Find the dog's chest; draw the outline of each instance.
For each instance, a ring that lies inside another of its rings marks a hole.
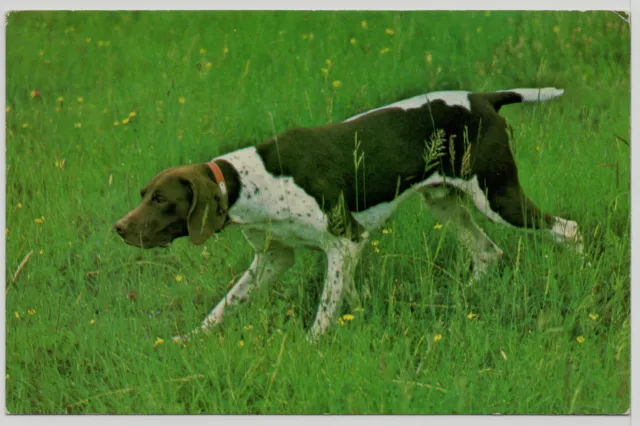
[[[240,176],[242,187],[239,197],[229,211],[229,215],[231,219],[247,228],[269,232],[280,241],[295,245],[316,245],[324,240],[328,233],[327,229],[328,221],[326,216],[319,207],[317,201],[296,184],[292,177],[284,176],[280,177],[274,176],[266,170],[262,161],[253,146],[218,157],[232,164]]]

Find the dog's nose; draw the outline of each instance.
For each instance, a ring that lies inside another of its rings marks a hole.
[[[121,222],[117,222],[114,226],[115,231],[122,237],[124,237],[125,232],[125,228],[123,224]]]

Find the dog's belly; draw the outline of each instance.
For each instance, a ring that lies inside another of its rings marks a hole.
[[[390,217],[397,207],[416,191],[416,189],[412,188],[405,191],[392,201],[388,202],[383,202],[360,212],[352,212],[353,218],[366,229],[371,230],[383,225],[386,220]]]
[[[416,184],[402,193],[390,202],[383,202],[359,212],[352,212],[353,216],[365,229],[370,230],[377,228],[383,225],[386,220],[390,217],[400,204],[419,190],[426,190],[428,187],[430,191],[449,191],[447,183],[450,183],[451,178],[446,178],[437,173],[434,173],[422,182]]]
[[[245,224],[241,225],[242,231],[246,234],[260,239],[264,238],[264,243],[271,239],[290,247],[304,247],[318,249],[324,249],[336,238],[325,229],[320,229],[314,224],[302,221],[272,221],[266,223],[258,224]]]
[[[352,213],[354,217],[365,229],[370,230],[382,226],[386,220],[390,217],[396,208],[409,197],[419,190],[422,192],[428,191],[431,197],[438,198],[446,196],[454,189],[470,197],[475,206],[486,215],[491,220],[497,223],[506,224],[508,223],[497,213],[491,210],[489,203],[484,193],[480,188],[477,177],[475,175],[468,179],[455,178],[443,176],[438,173],[435,173],[426,179],[407,190],[390,202],[384,202],[362,211]]]

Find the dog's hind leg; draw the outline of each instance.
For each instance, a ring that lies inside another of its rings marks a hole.
[[[498,261],[504,253],[479,227],[463,204],[462,195],[451,189],[443,187],[420,190],[434,216],[441,222],[451,221],[455,225],[457,236],[461,244],[469,250],[473,261],[473,281],[477,280],[486,272],[490,265]]]
[[[199,329],[194,330],[193,334],[206,330],[220,323],[227,307],[237,304],[248,299],[250,291],[262,284],[270,282],[294,265],[295,260],[294,249],[273,240],[265,244],[254,236],[247,235],[247,239],[256,251],[252,262],[249,268],[227,294],[210,313],[203,322]],[[174,342],[184,339],[179,336],[174,338]]]
[[[551,215],[542,211],[526,196],[516,178],[495,188],[488,187],[483,191],[478,183],[477,179],[473,181],[472,197],[477,208],[491,220],[495,222],[527,229],[539,229],[544,230],[546,235],[557,243],[566,243],[578,253],[583,253],[583,240],[576,222]]]

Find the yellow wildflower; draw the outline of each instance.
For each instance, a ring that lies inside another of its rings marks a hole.
[[[95,324],[95,320],[93,318],[90,322],[91,325],[94,325]]]
[[[23,207],[23,204],[20,202],[17,203],[17,208],[19,209]]]
[[[212,63],[211,62],[207,62],[206,64],[206,68],[210,69],[212,67]]]
[[[78,103],[83,103],[84,100],[83,97],[78,97],[77,100]]]
[[[99,47],[102,47],[104,42],[102,41],[98,41],[97,43]]]
[[[16,319],[19,319],[20,318],[20,314],[18,312],[14,312],[14,315]]]
[[[64,101],[64,97],[61,96],[60,95],[57,99],[58,102],[62,103]]]
[[[392,233],[392,229],[383,229],[382,232],[383,234],[387,235]]]
[[[157,337],[155,342],[154,343],[153,347],[155,348],[156,347],[163,344],[164,343],[164,339],[163,339],[159,337]]]
[[[175,277],[176,281],[181,282],[183,280],[183,276],[182,275],[178,275]]]
[[[576,341],[581,344],[584,343],[585,339],[582,335],[581,335],[576,338]]]
[[[114,121],[113,125],[116,126],[120,125],[119,124],[119,122],[118,121]]]
[[[342,316],[343,321],[353,321],[355,317],[351,314],[346,314]]]
[[[129,113],[129,117],[132,118],[136,116],[138,114],[134,111],[133,111]]]
[[[558,26],[554,26],[553,28],[553,32],[556,33],[558,33],[560,31],[560,27]]]
[[[353,45],[354,45],[358,42],[357,41],[355,38],[351,38],[350,40],[350,44]]]
[[[371,240],[371,245],[375,247],[376,246],[380,243],[379,242],[378,240],[373,240],[372,242]]]
[[[74,126],[74,128],[81,128],[82,126],[82,124],[80,123],[75,123]]]
[[[245,343],[244,340],[240,340],[238,343],[238,347],[240,348],[244,347]]]
[[[391,49],[387,47],[384,48],[380,50],[380,54],[385,54],[391,51]]]
[[[9,106],[8,105],[5,109],[6,113],[10,112],[11,111],[11,107]]]
[[[45,220],[44,216],[40,218],[36,218],[34,221],[34,222],[39,224],[43,224],[44,220]]]
[[[427,63],[431,64],[432,62],[432,57],[431,53],[427,53],[425,58]]]
[[[361,28],[363,29],[367,29],[368,27],[367,21],[366,20],[362,20],[364,21],[361,21]]]
[[[128,124],[129,122],[130,121],[128,117],[122,120],[122,124]]]
[[[377,247],[375,247],[374,250],[376,253],[380,253],[380,249]]]
[[[392,29],[388,28],[385,30],[386,34],[387,34],[391,36],[393,36],[394,35],[394,31]]]
[[[330,59],[326,59],[325,62],[327,66],[331,66],[332,65],[332,61]]]
[[[334,80],[332,84],[334,88],[339,88],[341,85],[341,81],[337,80]]]
[[[202,55],[206,54],[206,49],[204,48],[200,48],[200,54]]]
[[[229,52],[229,51],[228,47],[224,47],[223,52],[225,53],[223,54],[228,54]]]
[[[33,309],[28,309],[27,311],[28,315],[32,316],[36,314],[36,310],[32,308]]]
[[[44,254],[45,252],[42,248],[39,252],[40,255]]]
[[[181,96],[180,98],[179,96],[178,102],[182,104],[184,104],[186,101],[185,97]]]
[[[590,319],[594,321],[598,319],[599,315],[594,313],[591,313],[588,315]]]
[[[326,75],[328,74],[328,69],[326,68],[321,68],[321,72]]]
[[[436,223],[436,225],[434,225],[433,229],[439,230],[440,229],[444,226],[443,225],[439,223]]]
[[[468,319],[470,320],[474,319],[478,317],[478,314],[472,313],[474,312],[469,312],[469,314],[467,316]]]
[[[24,128],[28,128],[29,124],[27,123],[25,123],[21,126]]]
[[[244,327],[244,329],[245,331],[250,332],[252,331],[254,327],[252,327],[254,326],[250,324]]]
[[[437,343],[442,340],[442,335],[438,333],[439,334],[437,334],[433,336],[433,340],[436,344]]]

